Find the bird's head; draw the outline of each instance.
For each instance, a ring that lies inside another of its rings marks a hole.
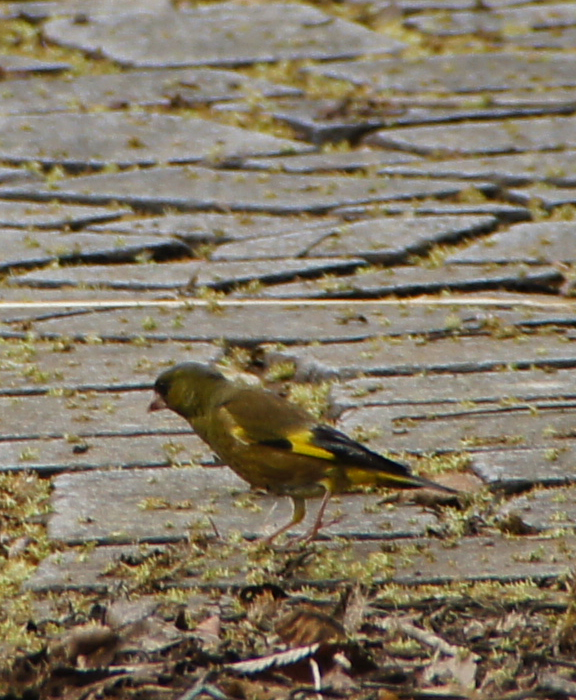
[[[218,387],[227,382],[224,376],[217,370],[207,365],[191,362],[176,365],[160,374],[154,384],[154,397],[147,410],[151,412],[167,408],[188,419],[193,417],[205,411],[210,406],[210,401]]]

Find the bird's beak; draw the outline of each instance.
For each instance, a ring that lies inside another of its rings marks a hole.
[[[163,397],[159,395],[159,394],[155,392],[154,397],[148,407],[148,412],[152,412],[160,410],[167,409],[168,407]]]

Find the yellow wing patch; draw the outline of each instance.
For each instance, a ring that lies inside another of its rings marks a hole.
[[[240,442],[246,445],[252,442],[248,438],[246,431],[239,425],[235,425],[230,431],[234,438]]]
[[[335,455],[331,452],[313,444],[314,437],[312,432],[308,430],[297,433],[293,433],[286,437],[291,444],[292,452],[299,454],[327,460],[334,460],[336,459]]]

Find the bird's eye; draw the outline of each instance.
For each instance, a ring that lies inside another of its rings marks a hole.
[[[168,392],[169,386],[169,382],[164,378],[159,378],[155,383],[154,388],[157,393],[161,396],[166,396]]]

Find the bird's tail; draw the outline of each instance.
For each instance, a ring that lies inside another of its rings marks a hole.
[[[427,488],[448,493],[455,494],[459,493],[457,490],[425,478],[414,474],[406,467],[387,458],[382,458],[389,462],[389,468],[378,470],[357,468],[355,467],[346,469],[347,476],[351,484],[355,486],[378,486],[397,489],[408,489]]]

